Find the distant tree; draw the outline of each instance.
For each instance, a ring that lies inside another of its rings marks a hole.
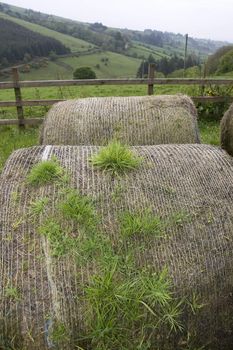
[[[217,73],[225,73],[233,71],[233,49],[229,51],[224,55],[220,58],[220,61],[218,65]]]
[[[89,67],[79,67],[81,68],[77,68],[73,73],[73,78],[76,79],[96,79],[96,75],[94,71]]]
[[[147,76],[148,74],[148,68],[150,63],[156,63],[156,61],[152,54],[150,54],[147,59],[148,60],[143,60],[140,65],[137,72],[137,77],[142,78]]]
[[[101,23],[95,22],[97,23],[90,24],[90,29],[91,29],[98,32],[102,32],[106,30],[107,28],[107,26],[105,26]]]
[[[217,50],[214,54],[209,56],[206,63],[206,71],[207,75],[210,75],[216,73],[216,72],[219,68],[219,64],[222,57],[227,54],[227,53],[233,49],[233,45],[227,45],[229,46],[224,46]]]
[[[30,54],[26,52],[24,55],[23,60],[25,63],[29,62],[32,58]]]
[[[49,60],[51,61],[55,61],[57,59],[57,55],[56,52],[52,51],[50,51],[49,54]]]
[[[9,65],[8,59],[5,57],[4,56],[1,60],[1,64],[4,68],[5,67]]]
[[[184,64],[184,60],[176,55],[174,55],[170,57],[163,57],[159,60],[156,61],[154,57],[150,54],[147,59],[148,60],[143,60],[139,67],[137,74],[137,77],[147,77],[148,73],[148,67],[150,63],[154,63],[156,71],[162,73],[166,76],[176,70],[183,68]],[[199,66],[200,62],[199,58],[194,54],[192,54],[187,57],[186,66],[187,68],[195,66]]]

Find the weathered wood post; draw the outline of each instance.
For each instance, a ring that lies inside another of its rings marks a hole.
[[[14,85],[14,90],[16,103],[17,115],[19,123],[19,127],[20,129],[24,129],[25,127],[24,120],[24,116],[22,104],[22,99],[21,90],[19,84],[19,75],[18,70],[15,66],[13,69],[12,67],[12,73]]]
[[[206,62],[204,62],[203,67],[203,79],[207,78],[206,77]],[[200,88],[201,92],[200,90],[201,96],[203,96],[205,95],[205,85],[201,85],[201,90]]]
[[[148,95],[153,95],[154,91],[154,84],[150,82],[153,81],[155,73],[155,64],[149,64],[148,71],[148,80],[149,78],[148,87]]]

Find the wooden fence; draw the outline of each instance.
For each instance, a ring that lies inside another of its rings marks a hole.
[[[155,68],[152,63],[149,67],[148,79],[100,79],[78,80],[53,80],[31,81],[20,81],[17,67],[12,69],[13,82],[0,82],[0,89],[14,89],[15,97],[15,101],[0,101],[0,107],[16,107],[18,119],[0,119],[0,125],[18,125],[23,128],[27,124],[32,125],[36,125],[42,122],[43,118],[24,118],[23,106],[47,106],[63,100],[59,99],[29,100],[22,100],[21,88],[38,87],[54,87],[71,86],[104,85],[147,85],[147,91],[148,95],[154,95],[154,85],[197,85],[203,87],[210,85],[216,85],[233,86],[233,79],[195,79],[181,78],[177,79],[169,78],[160,78],[162,79],[155,78]],[[196,102],[216,102],[233,101],[233,97],[225,96],[193,96],[192,99]]]

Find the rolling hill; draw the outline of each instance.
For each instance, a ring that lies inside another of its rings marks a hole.
[[[135,77],[138,69],[142,60],[147,60],[149,55],[157,61],[164,60],[169,63],[169,59],[172,57],[182,58],[184,50],[184,36],[180,34],[168,33],[150,29],[142,31],[138,31],[126,29],[112,28],[107,27],[101,23],[85,23],[14,6],[2,3],[0,3],[0,19],[8,20],[29,30],[44,36],[58,40],[61,44],[68,48],[71,52],[62,55],[58,54],[42,62],[38,59],[28,64],[26,70],[22,61],[17,62],[21,65],[21,78],[25,79],[72,78],[72,71],[79,66],[86,65],[91,67],[99,78]],[[205,59],[208,54],[213,53],[226,43],[222,42],[189,38],[189,45],[188,45],[190,56],[195,57],[200,63]],[[1,72],[7,77],[7,69]],[[1,68],[7,68],[3,63]]]
[[[37,24],[25,21],[21,19],[10,16],[0,11],[0,18],[6,19],[13,22],[18,24],[32,31],[40,34],[45,36],[53,38],[59,41],[64,45],[69,48],[73,52],[87,51],[88,49],[93,48],[93,45],[87,42],[77,38],[67,35],[58,32],[47,28]]]

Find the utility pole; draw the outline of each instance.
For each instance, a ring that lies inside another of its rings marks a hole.
[[[185,37],[185,44],[184,59],[184,64],[183,77],[185,77],[186,64],[187,54],[188,39],[188,34],[186,34]]]
[[[142,65],[142,69],[141,78],[144,78],[144,71],[145,69],[144,68],[145,62],[143,58]]]

